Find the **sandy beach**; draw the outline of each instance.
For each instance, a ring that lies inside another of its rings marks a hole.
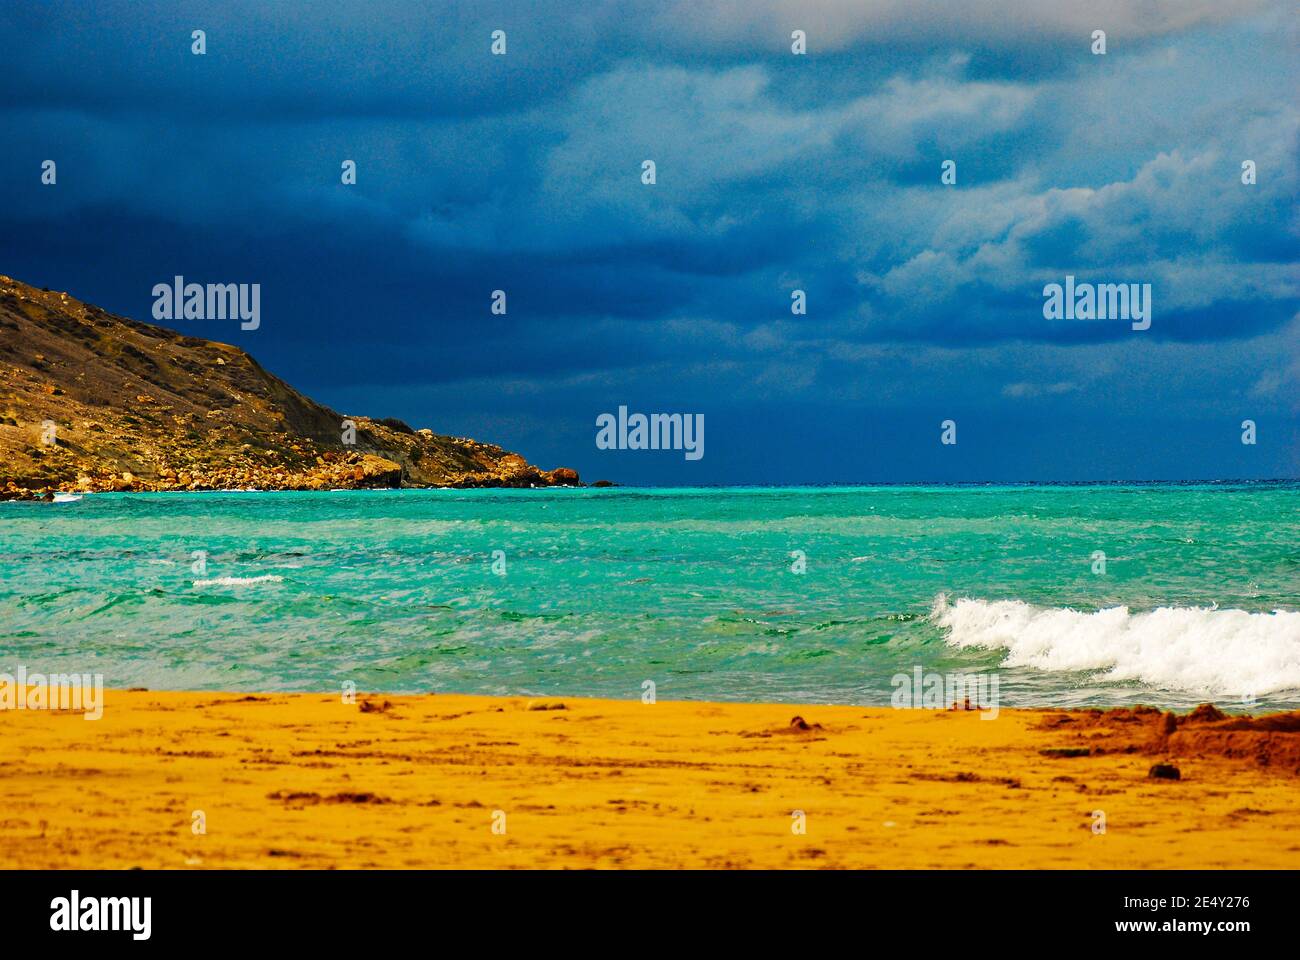
[[[760,867],[783,868],[1129,868],[1300,867],[1300,713],[1242,721],[1208,712],[1176,719],[1156,711],[1003,711],[992,721],[975,712],[822,706],[473,697],[450,695],[406,696],[268,695],[110,690],[98,722],[69,711],[0,711],[0,737],[6,761],[0,771],[0,867],[41,868],[605,868]],[[1150,776],[1158,763],[1177,768],[1178,780]]]

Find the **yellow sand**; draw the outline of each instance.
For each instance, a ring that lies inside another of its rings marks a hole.
[[[382,709],[367,712],[334,694],[264,695],[108,691],[103,719],[89,722],[76,713],[0,711],[0,867],[338,867],[1300,867],[1300,778],[1240,760],[1180,758],[1181,782],[1147,779],[1154,757],[1138,754],[1048,758],[1038,752],[1078,742],[1041,727],[1045,713],[1005,710],[993,721],[978,714],[846,707],[504,698],[449,696],[358,698]],[[778,733],[796,713],[824,728],[801,734]],[[792,832],[795,810],[806,815],[806,834]],[[193,833],[194,811],[203,811],[207,833]],[[1105,833],[1094,833],[1094,810],[1105,812]]]

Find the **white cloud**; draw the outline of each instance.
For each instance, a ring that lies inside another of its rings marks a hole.
[[[1117,40],[1158,36],[1247,15],[1266,6],[1264,0],[1151,0],[1138,4],[1128,0],[988,0],[966,3],[949,0],[821,0],[813,5],[804,0],[744,0],[740,2],[702,3],[697,0],[676,0],[652,15],[655,33],[668,36],[683,46],[701,43],[788,48],[790,30],[797,28],[807,30],[810,51],[839,50],[864,42],[962,41],[980,44],[1036,39],[1042,36],[1087,38],[1093,29],[1102,28]]]

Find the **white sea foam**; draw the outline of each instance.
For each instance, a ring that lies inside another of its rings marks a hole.
[[[263,575],[254,577],[224,577],[212,579],[196,580],[192,583],[193,587],[220,586],[241,586],[264,582],[281,582],[283,577],[276,575]]]
[[[1277,610],[1270,613],[1199,607],[1163,607],[1135,614],[1123,606],[1090,613],[1060,608],[1036,607],[1018,600],[989,601],[963,598],[951,603],[942,593],[934,602],[930,620],[947,631],[946,642],[955,647],[1007,650],[1004,666],[1024,666],[1050,671],[1100,671],[1099,680],[1138,681],[1154,687],[1207,696],[1248,696],[1300,690],[1300,611]]]

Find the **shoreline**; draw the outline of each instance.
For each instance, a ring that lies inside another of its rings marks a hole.
[[[74,493],[82,496],[112,494],[296,493],[439,491],[499,491],[620,489],[632,493],[675,493],[714,494],[738,491],[764,493],[799,492],[853,492],[869,490],[895,490],[904,491],[949,490],[976,491],[1153,488],[1185,489],[1202,487],[1215,489],[1236,488],[1286,487],[1300,484],[1300,477],[1179,480],[1086,480],[1082,481],[1040,480],[942,482],[934,481],[852,482],[792,484],[756,484],[638,485],[605,480],[539,483],[464,482],[443,484],[429,483],[402,483],[395,485],[345,485],[332,487],[304,485],[253,487],[232,487],[171,485],[149,481],[147,486],[126,486],[120,489],[95,488],[66,482],[58,485],[24,486],[12,483],[0,488],[0,500],[39,500],[47,493]]]
[[[1180,716],[1150,708],[1104,710],[1002,709],[993,721],[976,712],[848,706],[429,695],[359,694],[348,704],[336,693],[255,694],[105,690],[103,719],[89,722],[73,711],[0,710],[0,737],[23,762],[4,765],[0,786],[6,844],[0,847],[3,868],[437,868],[560,867],[1163,868],[1300,867],[1300,804],[1300,712],[1231,718],[1207,706]]]

